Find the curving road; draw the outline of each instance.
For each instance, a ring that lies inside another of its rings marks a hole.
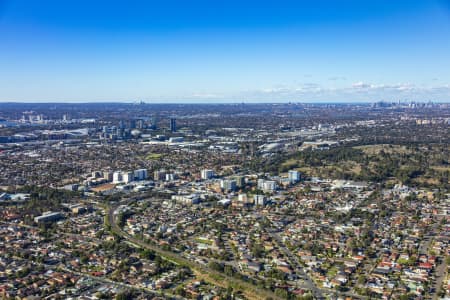
[[[310,277],[304,270],[298,259],[284,244],[281,240],[281,238],[276,232],[271,230],[267,230],[267,232],[271,237],[275,241],[282,252],[290,259],[291,265],[295,266],[295,270],[305,279],[306,286],[313,294],[316,299],[325,299],[322,293],[322,290],[316,286],[316,285]]]
[[[107,219],[112,231],[116,234],[122,237],[131,243],[138,247],[148,249],[153,251],[165,259],[179,265],[188,267],[198,272],[198,273],[208,275],[211,281],[223,287],[228,288],[228,283],[248,296],[253,296],[254,299],[265,299],[269,298],[276,299],[281,299],[271,291],[265,289],[261,289],[245,281],[232,277],[230,277],[221,272],[216,271],[198,263],[189,260],[173,252],[161,249],[159,246],[147,243],[130,235],[121,229],[117,224],[114,213],[119,204],[128,204],[134,200],[130,200],[127,202],[123,202],[109,208],[107,215]]]

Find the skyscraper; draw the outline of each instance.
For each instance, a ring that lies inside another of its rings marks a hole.
[[[236,181],[238,187],[244,187],[245,185],[245,177],[243,176],[236,176],[234,177]]]
[[[134,176],[136,180],[145,180],[147,178],[148,174],[147,169],[139,169],[134,171]]]
[[[171,118],[170,121],[170,128],[171,132],[176,132],[176,120],[175,118]]]
[[[203,169],[205,170],[201,170],[201,177],[203,180],[207,180],[213,178],[214,176],[214,171],[209,169]]]
[[[144,120],[142,119],[138,119],[136,123],[137,123],[137,128],[140,129],[144,129],[145,125]]]
[[[154,130],[158,129],[158,123],[159,119],[157,115],[156,115],[150,118],[150,128]]]
[[[122,175],[121,171],[115,171],[113,174],[113,181],[114,183],[118,183],[122,181]]]
[[[300,181],[301,177],[301,176],[300,172],[299,172],[295,170],[290,170],[288,173],[290,183],[295,183]]]
[[[236,190],[237,185],[235,180],[221,180],[221,187],[225,192],[234,191]]]
[[[126,172],[122,174],[122,180],[124,183],[128,183],[134,180],[134,173],[132,172]]]

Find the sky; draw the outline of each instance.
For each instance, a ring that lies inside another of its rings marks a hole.
[[[47,102],[144,101],[149,103],[180,102],[361,102],[387,101],[429,101],[450,102],[450,0],[314,0],[278,1],[213,0],[108,1],[100,0],[0,0],[0,102]]]

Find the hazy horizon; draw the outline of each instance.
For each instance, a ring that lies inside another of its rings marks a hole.
[[[227,104],[348,104],[352,105],[363,104],[370,104],[383,102],[384,103],[398,103],[398,101],[383,100],[365,101],[341,101],[337,100],[333,101],[322,100],[316,101],[310,101],[306,100],[302,101],[288,100],[282,101],[260,101],[256,100],[250,101],[245,101],[217,100],[212,102],[207,100],[178,100],[156,101],[147,100],[149,101],[140,100],[132,101],[134,100],[126,101],[103,100],[97,101],[56,101],[0,101],[0,105],[3,104],[131,104],[138,105],[142,103],[151,105],[153,104],[157,105],[172,104],[193,104],[191,105],[200,104],[204,105]],[[450,103],[450,101],[415,100],[404,100],[399,103],[428,103],[430,102],[438,104],[445,104]]]

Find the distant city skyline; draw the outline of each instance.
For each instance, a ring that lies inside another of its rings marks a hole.
[[[444,0],[414,1],[358,1],[354,0],[340,1],[192,1],[112,1],[0,0],[0,102],[137,102],[159,103],[288,102],[339,102],[420,101],[450,102],[450,3]]]

